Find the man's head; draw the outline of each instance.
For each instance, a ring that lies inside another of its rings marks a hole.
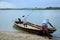
[[[45,20],[49,22],[49,19],[47,19]]]
[[[24,17],[25,17],[25,15],[21,16]]]

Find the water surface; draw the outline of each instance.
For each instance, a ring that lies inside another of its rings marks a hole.
[[[14,22],[16,20],[18,19],[16,18],[22,18],[22,15],[27,15],[25,16],[29,15],[30,16],[26,19],[29,21],[33,23],[41,25],[39,24],[41,24],[43,20],[48,19],[49,19],[49,20],[53,25],[54,26],[58,29],[57,30],[54,34],[53,32],[54,38],[55,36],[57,37],[53,40],[57,40],[56,39],[58,40],[60,36],[59,37],[60,33],[60,10],[0,10],[0,30],[7,31],[17,31],[17,30],[13,28]]]

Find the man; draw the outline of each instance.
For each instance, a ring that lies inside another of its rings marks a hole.
[[[50,24],[52,23],[49,22],[49,19],[47,19],[43,21],[42,24],[43,33],[46,38],[45,32],[46,34],[47,32],[47,35],[50,39],[51,37],[49,35],[48,28],[48,24],[52,27],[54,26]]]
[[[21,20],[23,23],[24,27],[27,27],[27,17],[29,16],[24,16],[26,15],[22,16],[22,20]]]
[[[21,19],[19,17],[17,22],[16,20],[15,23],[19,24],[20,23],[21,25]]]

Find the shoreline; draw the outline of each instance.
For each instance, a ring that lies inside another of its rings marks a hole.
[[[15,32],[8,32],[0,31],[0,40],[50,40],[52,39],[45,38],[41,36],[36,35],[27,33],[23,33]]]

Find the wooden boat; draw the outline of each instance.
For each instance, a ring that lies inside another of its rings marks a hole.
[[[43,31],[40,25],[38,25],[28,22],[28,23],[27,27],[24,27],[24,25],[19,23],[16,23],[15,21],[15,25],[21,29],[30,33],[39,34],[43,35]],[[51,34],[56,31],[56,29],[51,27],[49,27],[48,30],[50,34]]]

